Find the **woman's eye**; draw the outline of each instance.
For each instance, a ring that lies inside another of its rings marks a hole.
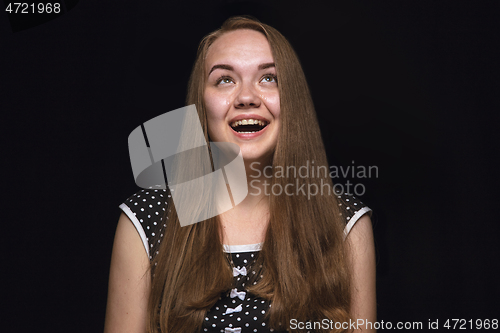
[[[217,80],[217,85],[224,84],[232,83],[234,81],[231,78],[227,77],[222,77]]]
[[[272,83],[276,83],[277,81],[277,79],[275,75],[272,75],[268,74],[270,75],[266,75],[262,78],[261,82]]]

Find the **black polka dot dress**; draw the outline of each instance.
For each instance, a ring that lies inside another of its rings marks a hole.
[[[269,301],[257,297],[246,291],[246,287],[251,283],[256,283],[261,277],[256,275],[260,269],[253,264],[263,244],[257,244],[224,246],[224,250],[232,260],[234,283],[234,287],[221,296],[217,303],[208,311],[202,326],[201,332],[220,333],[272,332],[279,333],[287,331],[279,331],[271,329],[264,318],[271,305]],[[158,252],[159,245],[162,241],[163,233],[168,222],[164,220],[164,213],[167,208],[168,190],[142,189],[127,199],[120,207],[133,223],[139,234],[150,259]],[[346,223],[344,231],[345,238],[358,219],[366,213],[371,214],[371,209],[365,206],[360,200],[353,196],[342,195],[338,197],[340,212]]]

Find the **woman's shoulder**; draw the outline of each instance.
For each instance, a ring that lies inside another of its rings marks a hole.
[[[343,193],[337,196],[337,200],[339,207],[339,211],[341,218],[345,222],[344,234],[345,238],[349,233],[352,228],[359,219],[367,213],[371,218],[372,210],[367,206],[356,196]]]
[[[165,216],[165,212],[167,208],[167,199],[170,195],[167,190],[161,189],[141,189],[126,199],[119,207],[124,212],[134,225],[138,232],[149,256],[151,259],[155,244],[151,241],[158,237],[163,231],[166,226]]]

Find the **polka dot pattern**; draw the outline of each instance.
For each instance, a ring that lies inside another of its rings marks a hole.
[[[371,210],[361,202],[359,198],[354,196],[349,196],[344,194],[344,195],[337,196],[338,206],[339,204],[340,215],[343,216],[346,223],[347,224],[350,220],[361,212],[365,212],[371,215]]]
[[[153,255],[157,253],[166,224],[163,220],[165,211],[167,206],[167,199],[168,191],[161,189],[144,189],[139,191],[127,199],[123,204],[133,212],[133,216],[128,216],[134,223],[141,237],[146,236],[145,241],[143,238],[143,243],[148,244],[149,259],[152,259]]]
[[[227,254],[232,257],[233,266],[237,269],[233,270],[234,279],[233,288],[222,294],[216,303],[207,313],[200,332],[222,333],[233,332],[270,332],[281,333],[287,331],[278,331],[268,326],[265,316],[271,305],[269,301],[257,297],[246,290],[246,286],[256,283],[263,276],[258,274],[260,267],[252,267],[258,255],[259,251]],[[140,234],[151,259],[153,255],[158,254],[158,250],[166,226],[168,221],[163,221],[163,216],[168,204],[166,200],[169,196],[168,190],[156,189],[143,189],[128,198],[120,207],[132,221]],[[340,214],[350,229],[356,220],[364,214],[372,211],[357,198],[353,196],[338,196],[338,201]]]

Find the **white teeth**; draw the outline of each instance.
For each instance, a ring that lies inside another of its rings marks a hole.
[[[247,125],[248,121],[247,123],[247,119],[246,121],[245,119],[241,121],[242,125]]]
[[[254,124],[254,120],[253,119],[249,119],[248,122],[249,125],[253,125]]]

